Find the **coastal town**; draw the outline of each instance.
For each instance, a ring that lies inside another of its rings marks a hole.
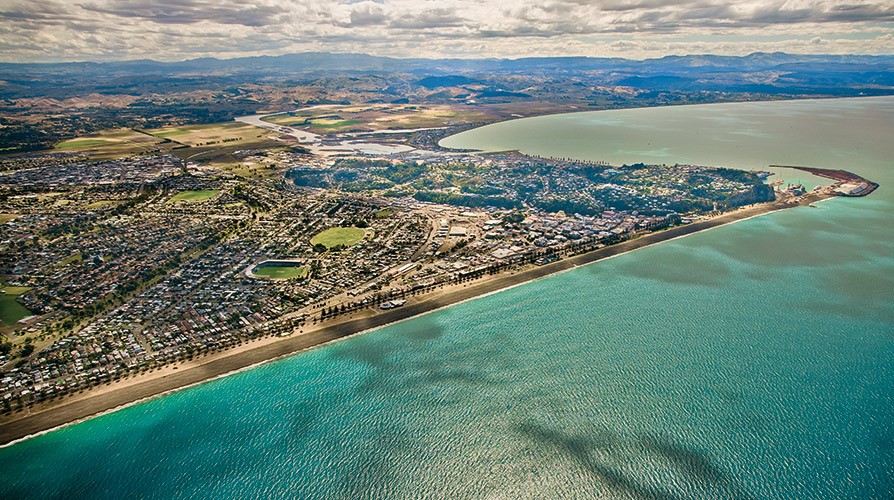
[[[4,318],[4,339],[0,353],[0,407],[8,414],[175,363],[198,359],[257,339],[301,335],[303,330],[405,306],[408,300],[449,287],[548,264],[677,225],[691,224],[739,207],[782,199],[794,202],[807,193],[802,186],[766,185],[767,172],[688,165],[620,165],[508,153],[485,154],[445,151],[311,155],[295,150],[250,149],[233,152],[244,168],[263,168],[265,175],[245,177],[166,154],[143,154],[97,161],[77,153],[37,153],[3,160],[0,238],[4,300],[16,302]]]
[[[7,0],[0,11],[0,368],[0,500],[174,498],[437,499],[894,499],[894,190],[894,0],[719,1],[400,1]]]

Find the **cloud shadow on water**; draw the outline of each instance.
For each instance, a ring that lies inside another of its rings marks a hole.
[[[728,282],[731,272],[730,268],[715,256],[710,254],[703,250],[680,247],[665,246],[660,254],[660,259],[651,259],[637,258],[615,262],[617,271],[626,275],[671,284],[693,285],[711,287],[721,286]],[[649,255],[659,255],[655,253]]]
[[[606,486],[611,492],[627,497],[646,499],[672,499],[706,495],[711,498],[748,499],[753,498],[735,483],[727,473],[713,463],[707,454],[692,449],[669,440],[646,434],[630,439],[624,439],[606,430],[596,430],[591,434],[572,434],[531,421],[526,421],[514,425],[513,430],[538,446],[557,451]],[[687,478],[690,487],[683,491],[673,492],[652,484],[621,470],[613,462],[599,457],[608,453],[617,458],[644,464],[657,463],[678,477]]]

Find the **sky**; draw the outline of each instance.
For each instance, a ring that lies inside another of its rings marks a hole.
[[[360,0],[0,0],[0,60],[7,62],[99,61],[145,59],[171,61],[202,57],[223,58],[303,52],[349,52],[398,57],[459,57],[464,58],[550,56],[566,55],[641,59],[674,54],[703,54],[744,55],[754,52],[894,54],[894,0],[753,0],[722,2],[699,0]]]

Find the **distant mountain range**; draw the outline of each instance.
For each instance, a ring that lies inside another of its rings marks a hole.
[[[797,55],[781,53],[756,53],[741,57],[708,55],[670,56],[656,59],[634,60],[617,58],[555,57],[511,59],[402,59],[357,54],[302,53],[277,56],[264,56],[227,59],[202,58],[176,62],[141,60],[118,62],[24,63],[0,63],[0,98],[39,96],[50,89],[76,86],[79,92],[91,87],[98,93],[120,92],[128,83],[163,85],[179,82],[188,87],[200,82],[215,80],[225,85],[252,82],[296,81],[315,77],[387,74],[417,75],[416,84],[431,89],[446,86],[460,86],[473,83],[484,77],[515,75],[553,77],[579,77],[596,84],[619,85],[648,90],[701,90],[743,92],[815,94],[886,94],[894,92],[894,55],[877,56],[857,55]]]
[[[310,52],[277,56],[259,56],[227,59],[201,58],[175,62],[162,62],[150,60],[137,60],[117,62],[17,63],[0,63],[0,72],[6,76],[17,70],[29,73],[93,73],[99,71],[109,74],[178,74],[224,72],[232,74],[242,72],[280,74],[308,72],[405,72],[438,74],[492,72],[513,72],[529,70],[570,71],[576,72],[612,70],[638,72],[668,72],[672,73],[756,71],[778,69],[809,68],[872,68],[890,71],[894,68],[894,55],[873,56],[865,55],[798,55],[782,53],[755,53],[745,56],[694,55],[680,56],[668,56],[656,59],[636,60],[617,58],[570,57],[543,57],[512,59],[433,59],[412,58],[403,59],[357,54],[325,53]]]

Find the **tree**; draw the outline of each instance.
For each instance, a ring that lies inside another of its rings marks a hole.
[[[34,351],[34,346],[30,343],[26,343],[22,348],[20,353],[20,357],[24,358],[30,356]]]
[[[525,217],[523,213],[517,212],[513,212],[506,215],[502,219],[504,223],[511,224],[517,224],[523,221]]]

